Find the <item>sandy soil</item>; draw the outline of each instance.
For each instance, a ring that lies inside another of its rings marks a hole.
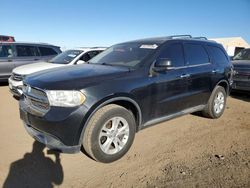
[[[53,152],[48,152],[44,146],[34,141],[25,131],[19,118],[18,106],[18,102],[14,100],[8,90],[7,86],[0,86],[0,151],[1,155],[0,166],[0,187],[67,187],[65,188],[74,187],[250,187],[250,97],[244,94],[236,94],[228,98],[227,108],[223,116],[217,120],[212,120],[194,115],[188,115],[145,129],[137,134],[133,145],[129,152],[119,161],[109,164],[98,163],[81,154],[60,154]]]

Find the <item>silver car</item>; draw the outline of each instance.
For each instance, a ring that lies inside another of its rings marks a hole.
[[[60,47],[48,44],[41,43],[37,43],[5,42],[0,42],[0,81],[7,81],[10,76],[11,76],[12,70],[16,67],[26,64],[28,64],[43,61],[47,61],[49,60],[58,54],[61,53]]]

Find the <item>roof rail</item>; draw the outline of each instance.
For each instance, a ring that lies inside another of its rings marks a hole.
[[[193,37],[193,39],[208,40],[206,37]]]
[[[168,37],[172,39],[183,38],[192,38],[192,36],[190,35],[173,35],[171,36]]]

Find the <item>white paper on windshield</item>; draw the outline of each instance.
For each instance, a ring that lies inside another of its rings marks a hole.
[[[73,58],[77,56],[74,54],[69,54],[68,56]]]
[[[140,48],[147,49],[155,49],[159,46],[155,44],[144,44],[140,46]]]

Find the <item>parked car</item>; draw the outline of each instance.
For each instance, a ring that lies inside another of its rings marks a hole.
[[[79,152],[81,147],[89,156],[97,161],[108,163],[121,158],[129,149],[133,141],[136,132],[151,125],[189,113],[200,111],[208,118],[218,118],[223,114],[229,92],[232,75],[232,65],[223,47],[216,42],[184,37],[172,36],[170,37],[143,39],[114,45],[84,64],[76,66],[71,66],[35,73],[25,78],[23,90],[24,94],[19,101],[20,116],[28,133],[37,140],[47,145],[47,147],[69,153]]]
[[[0,35],[0,42],[15,42],[15,40],[13,36],[10,36]]]
[[[234,67],[233,88],[232,86],[233,90],[235,90],[250,91],[250,48],[246,49],[244,49],[237,54],[233,59],[232,64],[233,62]]]
[[[52,58],[56,55],[60,53],[61,53],[60,47],[55,46],[48,44],[38,43],[34,43],[6,42],[2,42],[4,43],[0,43],[0,81],[2,81],[6,82],[11,75],[12,70],[16,67],[26,64],[34,63],[37,62],[50,60]]]
[[[44,62],[36,63],[20,66],[16,68],[12,71],[12,74],[8,81],[9,81],[9,88],[13,95],[18,97],[22,95],[22,91],[23,81],[24,77],[32,73],[52,68],[61,67],[68,65],[71,65],[80,64],[88,61],[96,55],[106,49],[107,48],[99,47],[95,47],[91,48],[77,48],[65,51],[58,55],[53,58],[47,62]]]

